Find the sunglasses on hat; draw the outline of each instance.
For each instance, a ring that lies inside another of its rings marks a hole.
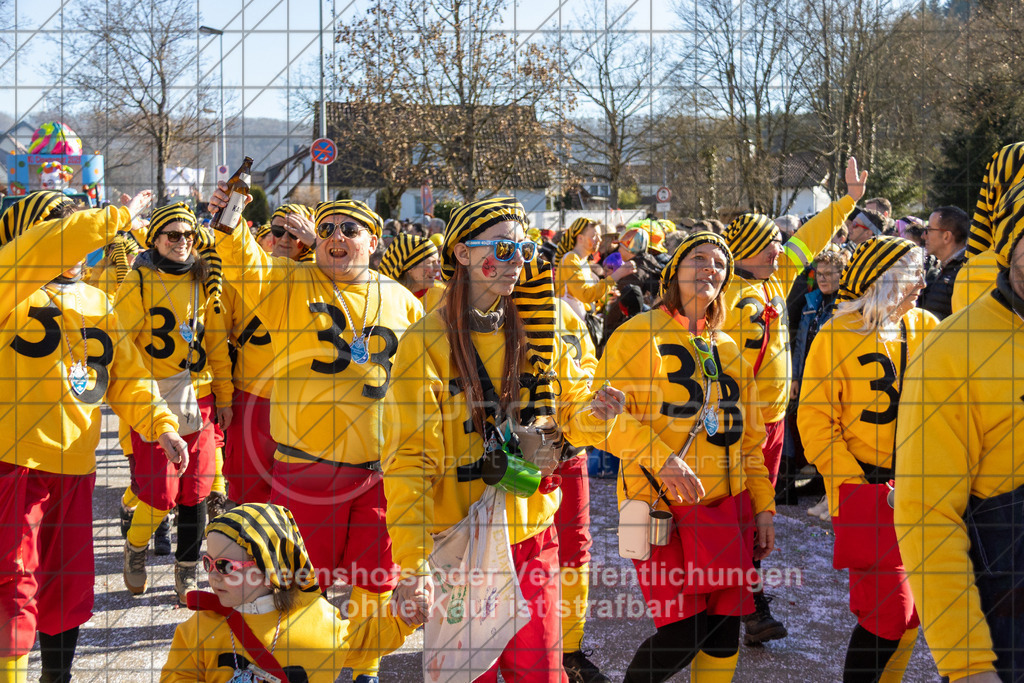
[[[514,257],[517,251],[521,252],[524,261],[532,261],[536,255],[537,251],[537,246],[535,242],[529,240],[521,242],[517,242],[512,240],[468,240],[464,243],[469,247],[484,247],[491,246],[495,257],[498,261],[505,262],[511,261]]]
[[[317,225],[316,230],[318,237],[325,240],[328,239],[339,229],[344,237],[350,239],[357,237],[361,230],[368,230],[366,227],[355,222],[347,221],[339,224],[325,221]]]
[[[207,572],[215,571],[224,576],[229,576],[234,573],[248,567],[257,566],[255,561],[242,561],[225,558],[214,558],[207,554],[203,554],[202,559],[203,568]]]
[[[170,243],[179,243],[183,238],[189,241],[194,241],[196,234],[194,231],[188,231],[184,232],[176,231],[165,231],[158,234],[166,237]]]

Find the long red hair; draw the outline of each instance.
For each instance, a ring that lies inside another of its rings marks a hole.
[[[486,417],[482,384],[477,368],[471,334],[470,313],[470,282],[468,270],[464,265],[457,263],[454,273],[447,286],[444,308],[444,316],[447,328],[446,334],[450,347],[455,368],[461,378],[469,412],[475,428],[483,436]],[[526,357],[527,343],[524,325],[512,296],[503,297],[505,316],[502,332],[505,340],[499,406],[504,415],[518,421],[521,367]],[[492,378],[496,390],[499,383]]]

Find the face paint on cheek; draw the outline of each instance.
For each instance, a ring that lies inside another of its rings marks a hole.
[[[484,276],[488,278],[495,278],[497,275],[497,267],[493,256],[488,256],[483,263],[481,267],[481,271]]]

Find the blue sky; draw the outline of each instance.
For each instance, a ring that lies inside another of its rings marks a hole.
[[[203,24],[224,30],[224,83],[228,101],[226,109],[229,116],[244,110],[245,117],[298,118],[303,111],[294,91],[314,76],[318,50],[318,14],[316,0],[196,0]],[[35,119],[33,113],[43,107],[59,105],[61,98],[60,83],[49,83],[40,65],[60,54],[61,0],[7,0],[8,9],[13,7],[4,36],[7,47],[0,68],[0,111],[19,118]],[[507,8],[505,26],[538,39],[545,32],[569,24],[592,0],[520,0]],[[625,0],[632,18],[629,29],[663,31],[675,21],[669,0]],[[219,46],[217,37],[200,36],[197,45],[203,60],[205,82],[219,85]],[[324,22],[329,31],[333,9],[340,19],[361,15],[369,4],[368,0],[324,0]],[[64,0],[65,11],[84,0]],[[335,48],[327,32],[324,44],[328,51]],[[18,46],[17,55],[10,54],[15,41]]]

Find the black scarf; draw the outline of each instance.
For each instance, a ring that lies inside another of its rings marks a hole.
[[[135,261],[133,265],[134,268],[147,267],[167,274],[178,275],[183,275],[189,273],[194,267],[196,258],[195,254],[190,254],[188,258],[185,262],[178,262],[161,256],[155,248],[151,248],[140,254]]]
[[[1024,300],[1015,293],[1010,282],[1008,269],[1001,269],[996,280],[996,288],[991,294],[999,303],[1008,309],[1015,312],[1022,317],[1024,317]]]

